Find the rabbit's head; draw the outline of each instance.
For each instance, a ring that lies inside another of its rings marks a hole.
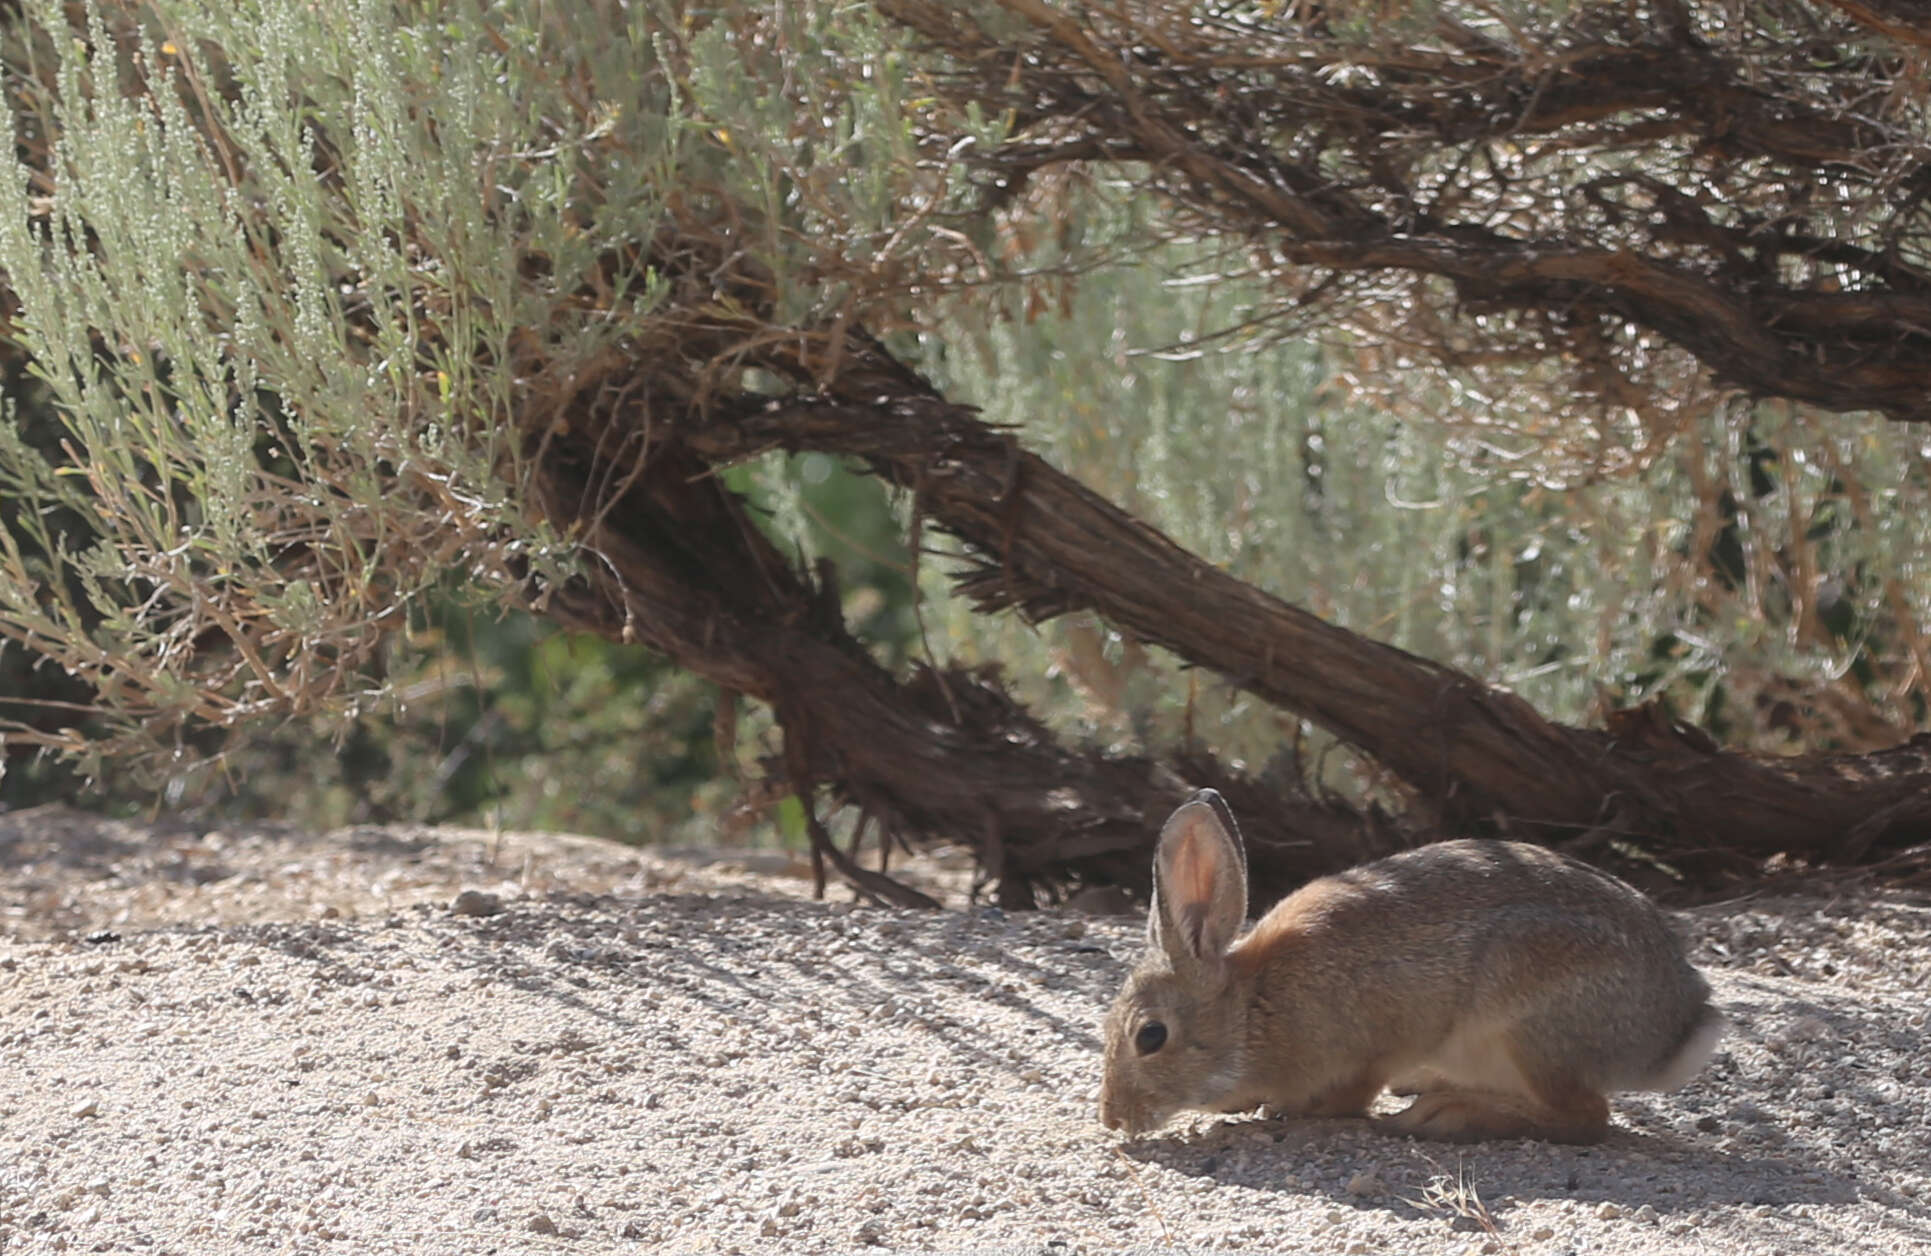
[[[1246,1065],[1251,979],[1228,953],[1244,924],[1247,906],[1246,859],[1231,816],[1216,791],[1202,789],[1174,813],[1162,829],[1155,858],[1147,951],[1126,982],[1107,1016],[1100,1116],[1104,1125],[1134,1134],[1155,1128],[1183,1109],[1224,1110],[1241,1096]]]

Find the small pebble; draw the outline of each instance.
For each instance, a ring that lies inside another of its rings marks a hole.
[[[498,895],[474,889],[468,889],[460,892],[450,904],[449,910],[453,915],[478,917],[490,916],[503,912],[503,902]]]

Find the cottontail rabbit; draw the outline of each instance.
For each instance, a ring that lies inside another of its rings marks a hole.
[[[1641,893],[1613,876],[1543,848],[1504,841],[1457,840],[1426,846],[1312,882],[1290,895],[1246,932],[1246,856],[1219,794],[1203,789],[1176,811],[1163,828],[1156,853],[1148,950],[1108,1014],[1100,1115],[1106,1126],[1136,1133],[1156,1128],[1180,1110],[1239,1111],[1269,1103],[1291,1114],[1359,1116],[1385,1087],[1416,1098],[1382,1125],[1392,1131],[1445,1139],[1528,1137],[1578,1143],[1599,1140],[1607,1129],[1609,1091],[1674,1089],[1704,1066],[1723,1024],[1662,913]]]

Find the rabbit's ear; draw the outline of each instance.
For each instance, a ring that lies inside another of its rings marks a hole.
[[[1153,902],[1149,920],[1149,943],[1165,952],[1177,970],[1217,967],[1244,924],[1247,904],[1246,868],[1241,842],[1231,826],[1231,815],[1223,822],[1224,803],[1215,791],[1202,789],[1176,811],[1163,826],[1155,858]]]

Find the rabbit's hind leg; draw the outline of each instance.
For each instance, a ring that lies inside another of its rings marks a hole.
[[[1577,1089],[1555,1105],[1506,1092],[1456,1089],[1430,1091],[1417,1096],[1408,1108],[1376,1123],[1387,1132],[1445,1141],[1468,1142],[1491,1139],[1530,1138],[1563,1143],[1592,1143],[1600,1140],[1607,1128],[1608,1107],[1604,1097]]]
[[[1434,1090],[1453,1088],[1453,1082],[1435,1071],[1424,1067],[1395,1075],[1388,1081],[1387,1088],[1392,1095],[1403,1098],[1410,1098]]]
[[[1508,1025],[1463,1023],[1422,1062],[1396,1074],[1398,1088],[1415,1092],[1412,1104],[1379,1124],[1388,1131],[1451,1141],[1515,1138],[1532,1138],[1565,1143],[1599,1142],[1607,1127],[1608,1105],[1602,1094],[1577,1080],[1542,1043],[1535,1019]]]

